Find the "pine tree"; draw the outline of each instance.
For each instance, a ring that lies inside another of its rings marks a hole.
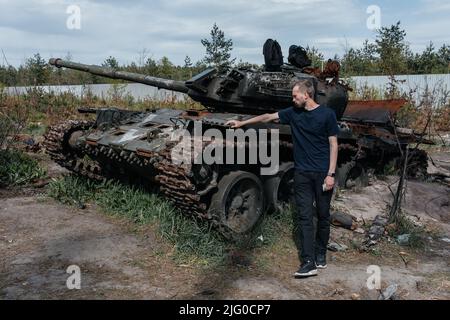
[[[441,66],[441,70],[439,70],[443,73],[449,73],[450,71],[450,45],[444,44],[443,44],[441,48],[438,51],[438,56],[439,62]]]
[[[191,59],[187,54],[184,60],[183,73],[183,75],[184,77],[189,79],[192,78],[192,67],[193,65]]]
[[[409,54],[409,45],[405,42],[406,34],[405,30],[401,29],[400,22],[400,21],[390,27],[383,27],[377,31],[377,34],[375,42],[376,46],[376,52],[378,53],[380,61],[380,67],[383,74],[391,75],[407,73],[407,57]]]
[[[217,68],[220,73],[225,72],[231,67],[235,60],[235,58],[231,60],[231,54],[233,43],[231,39],[226,39],[223,31],[219,29],[215,22],[210,33],[212,39],[202,39],[201,42],[206,50],[206,54],[204,60],[205,64]]]
[[[187,54],[184,60],[184,68],[190,68],[192,67],[192,63],[190,58]]]
[[[26,62],[27,78],[27,82],[32,85],[40,85],[44,84],[48,81],[50,72],[48,66],[47,62],[41,57],[39,53],[36,53],[33,57],[28,59]]]
[[[116,58],[112,56],[110,56],[103,62],[102,66],[111,68],[117,70],[119,68],[119,64]]]

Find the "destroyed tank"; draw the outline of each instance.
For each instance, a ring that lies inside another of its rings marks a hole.
[[[56,162],[74,172],[95,179],[115,178],[157,187],[160,193],[174,203],[184,214],[207,220],[220,230],[225,237],[231,238],[244,234],[251,230],[265,212],[278,209],[293,198],[293,175],[292,138],[289,126],[276,123],[258,124],[243,129],[264,129],[269,138],[268,143],[253,145],[259,153],[263,148],[279,148],[279,169],[268,175],[260,174],[264,168],[268,169],[272,163],[253,162],[248,152],[252,146],[250,141],[241,143],[227,136],[230,128],[225,125],[227,121],[236,119],[244,120],[259,114],[274,112],[292,105],[291,90],[297,80],[308,79],[312,81],[316,90],[316,101],[333,109],[336,114],[341,130],[339,134],[339,164],[338,181],[342,186],[357,179],[364,180],[368,167],[376,169],[399,155],[398,145],[403,146],[417,138],[411,131],[395,129],[390,117],[405,102],[399,101],[348,102],[348,87],[339,80],[335,63],[328,64],[324,72],[309,68],[300,68],[290,65],[284,65],[277,71],[262,71],[234,68],[223,74],[218,74],[216,69],[208,69],[186,81],[169,80],[92,65],[88,65],[57,59],[49,59],[52,66],[74,69],[109,78],[125,80],[183,93],[204,106],[204,110],[180,110],[163,108],[139,112],[107,108],[98,109],[86,108],[78,109],[82,113],[96,113],[96,120],[70,120],[50,127],[45,137],[45,146],[48,153]],[[213,163],[194,161],[209,148],[216,157],[221,150],[235,160],[239,150],[247,151],[241,161],[234,165],[224,161]],[[193,145],[194,152],[185,163],[174,161],[174,149],[191,150]],[[174,134],[182,129],[193,135],[186,139],[174,138]],[[214,139],[204,139],[208,129],[215,129]],[[219,149],[210,148],[213,141]]]

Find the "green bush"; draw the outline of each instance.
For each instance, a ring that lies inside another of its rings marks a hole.
[[[46,173],[44,169],[40,168],[36,160],[31,158],[25,154],[15,150],[0,150],[0,187],[23,185],[38,179],[44,177]]]

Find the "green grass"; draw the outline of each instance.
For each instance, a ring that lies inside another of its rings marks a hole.
[[[164,239],[173,245],[175,254],[173,258],[179,262],[199,264],[207,266],[216,265],[223,265],[227,260],[227,254],[231,251],[244,249],[248,250],[263,246],[269,246],[278,240],[283,233],[290,232],[290,214],[269,215],[261,222],[249,236],[244,237],[238,241],[232,242],[226,240],[209,224],[190,216],[184,215],[166,200],[156,195],[136,187],[123,185],[117,182],[109,181],[100,183],[84,178],[73,176],[67,176],[58,180],[54,180],[49,184],[48,195],[63,203],[80,207],[84,207],[86,203],[91,202],[99,206],[107,214],[119,217],[125,217],[137,225],[150,224],[156,225],[159,233]],[[258,239],[262,234],[263,240]]]
[[[21,152],[14,150],[0,150],[0,187],[13,186],[25,185],[46,175],[45,170],[39,167],[38,162],[27,155]]]
[[[251,239],[250,245],[254,247],[263,246],[263,245],[270,246],[277,244],[277,242],[288,237],[288,238],[292,236],[292,221],[293,207],[285,207],[282,211],[270,214],[266,214],[257,227],[252,232],[253,237],[249,238]]]
[[[84,207],[86,202],[88,202],[94,199],[96,190],[98,188],[98,184],[88,179],[74,176],[67,176],[60,179],[54,179],[50,182],[48,190],[48,195],[56,199],[60,202],[65,204],[74,205],[80,207]]]

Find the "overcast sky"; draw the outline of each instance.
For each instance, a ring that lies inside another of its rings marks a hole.
[[[262,47],[265,40],[270,37],[279,41],[286,58],[289,45],[294,44],[315,46],[330,59],[336,54],[342,55],[346,46],[360,47],[365,39],[374,40],[374,31],[367,29],[368,14],[366,9],[373,4],[381,9],[381,26],[388,26],[400,20],[407,33],[407,38],[413,51],[422,51],[430,40],[438,47],[450,41],[450,0],[389,1],[385,0],[178,0],[163,1],[83,0],[78,1],[62,0],[0,0],[0,46],[10,64],[17,66],[38,51],[46,60],[50,57],[65,57],[69,51],[73,60],[87,63],[100,64],[110,55],[116,57],[121,64],[139,60],[140,53],[145,49],[149,57],[158,60],[164,55],[177,64],[182,64],[188,54],[194,63],[205,55],[200,40],[208,37],[214,21],[234,43],[232,56],[254,63],[263,64]],[[68,29],[67,24],[68,19],[76,27],[74,16],[66,10],[72,5],[76,5],[80,10],[81,29]],[[5,60],[0,51],[0,65]]]

